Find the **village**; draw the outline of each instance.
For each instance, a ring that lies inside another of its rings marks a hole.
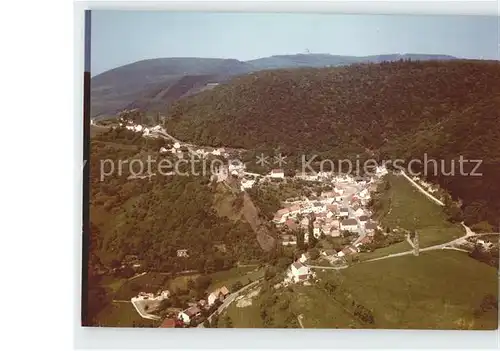
[[[150,128],[128,122],[121,122],[120,126],[141,133],[148,138],[163,138],[169,141],[170,148],[162,147],[157,151],[161,154],[170,154],[180,159],[190,156],[207,157],[212,156],[225,161],[211,173],[211,181],[223,183],[234,191],[244,192],[250,189],[268,184],[277,185],[289,182],[299,182],[323,189],[320,193],[316,192],[309,195],[283,201],[282,206],[274,215],[272,222],[279,234],[280,245],[287,247],[297,246],[299,235],[306,245],[312,240],[322,240],[326,238],[343,239],[346,244],[341,250],[321,249],[318,257],[311,257],[310,252],[305,252],[290,266],[285,274],[283,285],[295,283],[311,284],[311,279],[314,275],[313,269],[344,267],[348,264],[348,258],[360,252],[366,244],[372,242],[376,230],[382,229],[373,218],[368,206],[371,197],[371,193],[375,191],[380,180],[389,171],[383,166],[376,167],[370,176],[355,176],[330,172],[319,172],[304,174],[296,173],[291,176],[285,176],[285,170],[280,168],[271,169],[266,175],[247,171],[247,166],[238,158],[239,150],[222,147],[218,148],[197,146],[179,141],[170,135],[159,125]],[[200,326],[214,314],[220,312],[233,300],[238,297],[237,292],[224,306],[224,301],[230,294],[226,286],[210,293],[207,299],[189,303],[189,307],[164,320],[161,327],[189,327]],[[155,315],[148,313],[156,308],[162,299],[169,299],[169,291],[163,291],[155,295],[151,293],[141,293],[131,301],[139,314],[145,319],[158,319]],[[177,257],[188,257],[188,249],[178,249]],[[222,310],[217,309],[222,304]]]

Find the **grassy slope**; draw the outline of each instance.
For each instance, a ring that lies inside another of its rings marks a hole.
[[[151,327],[157,327],[160,322],[151,320],[143,319],[137,312],[131,303],[112,303],[110,304],[100,312],[97,318],[100,326],[109,327],[131,327],[135,324],[140,325]]]
[[[243,267],[233,268],[229,270],[225,271],[218,272],[211,274],[212,282],[208,289],[210,291],[220,287],[225,286],[229,289],[231,289],[231,286],[239,280],[244,286],[250,281],[254,281],[264,276],[264,270],[262,269],[254,270],[258,267],[250,266],[248,267]]]
[[[440,250],[422,253],[419,257],[405,256],[367,263],[363,263],[342,271],[344,278],[343,287],[347,289],[367,307],[373,310],[377,328],[406,328],[447,329],[465,328],[478,329],[493,329],[497,327],[497,318],[491,314],[486,315],[475,321],[472,315],[474,309],[478,307],[484,295],[488,293],[498,296],[498,285],[497,272],[494,268],[470,258],[462,252]]]
[[[391,188],[383,193],[381,200],[382,202],[382,207],[376,215],[383,227],[396,228],[402,228],[408,230],[416,229],[419,234],[421,248],[435,245],[447,242],[464,235],[464,229],[458,224],[453,224],[447,221],[442,208],[431,201],[412,186],[403,176],[387,175],[387,178],[390,182]],[[359,259],[364,260],[388,255],[394,253],[408,251],[413,248],[406,241],[384,248],[379,249],[372,253],[361,254]]]
[[[260,309],[261,297],[256,297],[252,299],[252,305],[244,307],[237,307],[235,302],[226,311],[226,313],[231,319],[235,328],[263,328],[264,326],[261,319],[260,313]]]
[[[297,293],[294,308],[297,314],[303,314],[302,320],[304,328],[357,328],[362,325],[354,318],[352,314],[323,290],[314,286],[308,287],[298,287],[293,290]]]

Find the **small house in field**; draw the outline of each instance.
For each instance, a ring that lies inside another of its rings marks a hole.
[[[355,254],[359,252],[357,248],[353,246],[346,246],[342,251],[338,253],[338,257],[343,257]]]
[[[189,257],[187,249],[179,249],[181,250],[177,250],[177,257]]]
[[[321,234],[321,224],[318,222],[314,222],[313,227],[313,233],[314,237],[319,238]]]
[[[197,317],[201,315],[201,310],[196,306],[192,306],[185,310],[180,312],[178,315],[178,319],[180,320],[185,324],[189,324],[193,318]]]
[[[229,294],[229,290],[224,286],[220,288],[215,290],[211,293],[209,295],[207,299],[208,305],[211,306],[218,300],[223,301]]]
[[[291,274],[293,281],[298,282],[304,281],[308,279],[311,273],[309,268],[299,261],[295,261],[291,266]]]
[[[277,179],[284,179],[284,173],[283,169],[272,169],[270,173],[270,178]]]

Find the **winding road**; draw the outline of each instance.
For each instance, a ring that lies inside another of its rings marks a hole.
[[[258,284],[263,278],[259,278],[259,279],[249,284],[237,291],[229,295],[219,307],[211,315],[207,317],[207,319],[210,323],[215,314],[221,314],[242,292]],[[204,328],[203,323],[201,323],[196,327],[200,328]]]

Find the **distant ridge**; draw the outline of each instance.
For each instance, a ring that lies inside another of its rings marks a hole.
[[[223,83],[232,77],[263,70],[276,69],[288,69],[306,67],[326,67],[348,65],[356,63],[379,63],[385,61],[410,60],[453,60],[458,58],[447,55],[415,54],[390,54],[367,56],[349,56],[307,53],[309,54],[278,55],[247,61],[241,61],[234,59],[205,58],[187,57],[146,59],[112,69],[92,77],[91,82],[91,116],[101,118],[113,115],[128,107],[133,106],[149,111],[163,109],[175,100],[201,91],[207,83]],[[191,76],[185,88],[178,89],[185,81],[185,76]],[[177,85],[172,94],[168,93],[171,87]],[[155,98],[150,95],[156,91]],[[164,92],[159,99],[160,92]]]

